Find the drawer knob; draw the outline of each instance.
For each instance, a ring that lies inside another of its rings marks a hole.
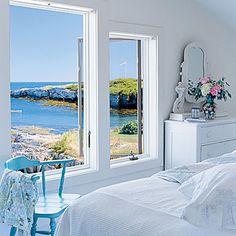
[[[206,136],[208,138],[212,137],[212,132],[210,131],[209,130]]]
[[[208,158],[212,156],[211,155],[210,153],[207,153],[207,156]]]

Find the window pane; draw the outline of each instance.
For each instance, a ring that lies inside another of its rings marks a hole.
[[[110,145],[111,159],[115,159],[132,155],[141,154],[143,149],[142,132],[142,88],[143,84],[141,78],[141,40],[125,39],[114,39],[113,37],[110,41]]]
[[[83,118],[84,101],[83,100],[83,73],[77,69],[82,66],[83,50],[83,15],[51,11],[15,6],[11,6],[10,10],[11,20],[11,99],[12,121],[12,156],[25,155],[31,159],[45,160],[71,158],[75,160],[73,165],[83,165],[86,161],[83,155],[83,131],[79,129],[80,118]],[[58,168],[58,166],[49,166],[48,169],[53,169]],[[79,79],[81,79],[81,89],[78,89]],[[80,144],[82,144],[81,151],[79,149]],[[81,92],[81,100],[79,95]]]

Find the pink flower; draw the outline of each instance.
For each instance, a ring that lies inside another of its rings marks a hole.
[[[205,84],[211,81],[211,77],[209,76],[207,76],[200,79],[201,84]]]
[[[222,89],[222,87],[218,84],[216,84],[216,86],[215,84],[213,88],[211,88],[210,92],[212,96],[217,96],[218,94]]]
[[[213,96],[217,96],[218,92],[216,89],[212,88],[210,91],[211,95]]]

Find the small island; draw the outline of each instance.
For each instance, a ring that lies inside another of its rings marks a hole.
[[[59,105],[61,103],[53,103],[52,101],[64,102],[77,104],[78,100],[78,85],[73,83],[74,84],[69,84],[57,86],[47,86],[39,88],[24,88],[17,90],[11,90],[11,98],[22,98],[27,99],[38,100],[49,101],[49,105],[57,104]],[[135,109],[137,106],[137,80],[132,78],[126,79],[119,78],[115,80],[110,81],[110,104],[111,108],[116,109]],[[83,97],[83,85],[82,87],[82,99]],[[63,103],[61,105],[65,105]]]

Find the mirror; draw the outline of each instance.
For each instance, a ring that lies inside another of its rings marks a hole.
[[[181,65],[181,80],[176,88],[176,93],[177,91],[178,96],[174,104],[173,111],[173,113],[178,113],[191,112],[185,109],[186,105],[190,109],[193,104],[197,105],[203,102],[203,98],[198,100],[196,100],[194,96],[193,96],[188,93],[189,83],[190,81],[195,87],[199,81],[199,79],[203,77],[208,75],[208,71],[207,64],[208,66],[206,51],[203,46],[198,43],[194,42],[187,45],[184,51],[184,61]]]
[[[189,53],[188,74],[188,80],[194,83],[193,84],[195,87],[199,81],[199,79],[203,77],[204,75],[204,53],[201,48],[197,48],[193,47],[195,48],[190,48]]]
[[[195,87],[197,83],[198,83],[200,78],[207,75],[207,65],[206,50],[198,43],[194,42],[187,45],[184,51],[184,61],[181,66],[182,70],[182,76],[181,81],[183,82],[184,86],[186,89],[185,94],[185,98],[187,102],[197,104],[202,102],[203,100],[201,99],[197,100],[192,96],[188,93],[189,82],[192,82]]]

